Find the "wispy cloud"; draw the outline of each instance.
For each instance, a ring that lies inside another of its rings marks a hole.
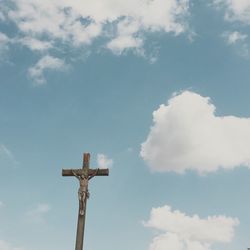
[[[67,69],[67,66],[63,60],[49,55],[45,55],[47,56],[42,57],[35,65],[29,68],[28,73],[28,74],[34,82],[35,85],[41,85],[46,83],[46,80],[44,76],[44,72],[47,71],[54,70],[59,71],[63,71]]]
[[[233,46],[236,51],[237,54],[248,59],[250,59],[250,53],[249,55],[250,47],[250,43],[247,34],[244,33],[246,32],[238,31],[241,29],[244,30],[249,27],[250,23],[250,1],[248,0],[214,0],[212,1],[217,10],[223,11],[225,21],[226,21],[233,24],[233,23],[237,23],[237,29],[240,29],[239,30],[230,32],[228,31],[224,32],[223,36],[228,44],[232,46]]]
[[[19,164],[18,163],[15,159],[14,155],[13,154],[4,144],[0,144],[0,160],[2,161],[9,162],[15,165]]]
[[[234,31],[232,32],[225,32],[223,35],[224,39],[225,37],[226,39],[228,43],[228,44],[233,45],[231,44],[236,44],[236,43],[245,41],[248,36],[247,34],[244,34],[238,31]]]
[[[238,219],[224,216],[225,215],[214,216],[210,216],[206,218],[201,218],[197,215],[190,216],[178,210],[173,210],[170,206],[166,205],[165,206],[152,209],[150,219],[143,224],[146,226],[155,229],[159,231],[158,235],[154,238],[150,246],[150,250],[161,250],[165,249],[178,250],[210,250],[213,245],[217,243],[227,243],[232,241],[234,234],[234,229],[239,223]]]
[[[250,153],[248,149],[250,148],[250,118],[231,116],[215,116],[215,106],[211,103],[210,98],[188,91],[186,91],[178,95],[173,96],[166,105],[162,104],[157,110],[153,112],[153,124],[145,142],[141,145],[141,156],[149,165],[153,171],[174,171],[181,174],[187,170],[194,170],[200,173],[205,173],[215,171],[220,168],[231,169],[241,165],[250,167]]]
[[[246,58],[249,58],[249,42],[248,35],[239,31],[226,31],[228,32],[224,32],[222,36],[225,40],[228,45],[233,47],[234,48],[235,48],[237,54]]]

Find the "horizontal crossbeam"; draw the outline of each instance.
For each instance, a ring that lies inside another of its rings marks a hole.
[[[73,176],[75,175],[80,176],[84,174],[84,169],[63,169],[62,172],[62,176]],[[108,176],[109,174],[109,169],[88,169],[88,176],[93,176],[91,175],[100,176]]]

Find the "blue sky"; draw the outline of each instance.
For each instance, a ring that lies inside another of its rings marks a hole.
[[[78,1],[0,0],[0,170],[0,250],[65,250],[74,248],[78,205],[77,197],[78,181],[74,178],[61,177],[61,168],[82,167],[82,152],[91,152],[91,167],[110,167],[110,177],[95,177],[90,184],[90,198],[88,202],[85,241],[85,249],[156,250],[234,250],[250,248],[249,237],[250,225],[248,191],[250,187],[250,107],[249,103],[250,51],[250,4],[248,0],[223,0],[195,1],[189,0],[117,1]]]

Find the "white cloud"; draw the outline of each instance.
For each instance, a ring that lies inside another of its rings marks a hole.
[[[165,206],[152,209],[149,221],[144,223],[145,226],[150,227],[159,231],[158,235],[153,240],[150,246],[150,250],[163,250],[167,249],[176,250],[210,250],[212,245],[216,243],[226,243],[231,242],[234,235],[234,227],[238,225],[239,223],[238,219],[220,215],[218,216],[210,216],[206,218],[201,218],[197,215],[189,216],[177,210],[172,210],[170,206],[166,205]]]
[[[109,49],[114,53],[119,55],[123,53],[125,51],[129,49],[133,49],[135,52],[143,54],[143,48],[142,50],[143,44],[143,40],[140,36],[135,34],[140,30],[140,23],[137,21],[133,21],[129,18],[126,18],[118,23],[117,26],[117,33],[115,38],[108,42],[107,47]]]
[[[4,205],[4,204],[1,200],[0,202],[0,207],[1,209]]]
[[[142,39],[133,37],[131,36],[119,36],[111,41],[107,44],[107,48],[113,51],[113,53],[117,54],[118,55],[122,54],[125,50],[133,48],[134,49],[139,49],[141,48],[143,43]]]
[[[83,2],[75,0],[70,0],[54,1],[46,0],[42,1],[38,0],[4,0],[12,3],[12,8],[8,10],[8,20],[14,22],[23,36],[38,40],[47,38],[47,42],[51,41],[56,42],[66,43],[76,47],[78,46],[91,44],[96,37],[106,37],[107,47],[119,55],[125,49],[143,47],[143,37],[142,32],[152,32],[161,31],[166,33],[170,32],[177,35],[188,30],[187,17],[189,13],[189,0],[155,0],[151,1],[131,0],[126,1],[118,0],[105,0],[101,1],[95,0],[87,0]]]
[[[10,243],[3,240],[0,240],[0,250],[25,250],[23,248],[17,247],[13,247]]]
[[[152,170],[157,171],[173,171],[181,173],[189,169],[198,171],[199,173],[203,173],[215,171],[219,168],[231,169],[238,166],[243,165],[250,167],[250,154],[249,150],[250,144],[250,119],[231,116],[222,116],[220,117],[215,115],[215,107],[208,97],[204,97],[192,92],[186,91],[178,95],[174,96],[169,100],[167,105],[163,104],[153,113],[153,124],[146,140],[141,147],[141,157],[148,163]]]
[[[215,5],[220,7],[225,8],[226,12],[225,15],[225,19],[231,21],[239,21],[243,23],[250,24],[250,1],[248,0],[213,0],[215,4]]]
[[[36,223],[43,223],[44,221],[44,215],[48,213],[51,209],[50,205],[49,205],[45,203],[40,203],[42,204],[38,204],[37,206],[30,210],[26,213],[26,217],[29,222]]]
[[[47,83],[44,77],[44,72],[50,70],[64,71],[67,67],[64,61],[58,58],[50,56],[51,55],[47,55],[43,57],[34,65],[35,66],[29,68],[28,72],[29,76],[33,79],[36,85],[39,85]]]
[[[113,160],[108,158],[106,155],[102,154],[98,154],[97,157],[97,162],[98,168],[102,168],[100,169],[107,168],[111,168],[113,165]]]

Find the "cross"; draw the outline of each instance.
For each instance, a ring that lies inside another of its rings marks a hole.
[[[109,174],[109,169],[90,169],[89,166],[90,154],[88,153],[84,153],[83,156],[83,165],[81,169],[63,169],[62,172],[62,176],[72,176],[76,177],[79,181],[80,186],[78,192],[79,206],[78,217],[77,230],[76,241],[75,250],[82,250],[83,248],[84,228],[85,226],[86,208],[87,199],[89,198],[88,183],[89,180],[95,176],[108,176]]]

